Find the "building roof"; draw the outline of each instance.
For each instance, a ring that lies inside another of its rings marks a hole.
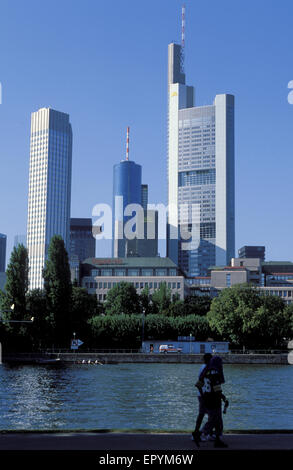
[[[194,277],[190,276],[192,277],[188,277],[188,279],[209,279],[210,281],[211,277],[209,276],[192,276]]]
[[[289,275],[293,276],[293,272],[284,272],[286,273],[282,272],[281,273],[279,272],[272,272],[269,274],[274,275],[285,276]]]
[[[114,266],[135,267],[173,268],[178,268],[176,264],[169,258],[151,257],[129,257],[127,258],[89,258],[84,260],[82,264],[88,264],[94,267]]]
[[[76,226],[79,227],[92,227],[92,219],[90,218],[70,218],[70,227]]]
[[[246,271],[247,269],[247,267],[243,266],[221,266],[223,267],[218,267],[210,268],[211,271],[242,271]]]
[[[262,262],[261,267],[262,265],[262,271],[267,274],[271,274],[272,272],[276,273],[276,272],[285,274],[286,273],[292,273],[293,271],[293,263],[289,261],[272,261],[268,262]]]
[[[280,266],[284,265],[285,266],[289,265],[293,266],[293,262],[289,261],[268,261],[266,262],[262,262],[262,265],[267,266],[272,266],[276,265]]]

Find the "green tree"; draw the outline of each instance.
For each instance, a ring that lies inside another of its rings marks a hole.
[[[149,338],[158,339],[175,339],[174,334],[174,325],[172,322],[173,319],[163,314],[151,314],[146,316],[145,321],[145,339]],[[176,336],[176,331],[175,334]]]
[[[3,300],[3,306],[5,311],[3,316],[7,319],[22,320],[26,320],[26,294],[28,290],[28,274],[29,270],[28,263],[28,253],[26,248],[21,244],[16,247],[12,251],[10,260],[6,272],[7,279],[6,277],[5,294]],[[11,309],[12,305],[14,309]]]
[[[168,309],[169,310],[165,310],[165,314],[167,314],[172,317],[186,316],[185,315],[184,301],[180,299],[176,298],[171,302],[171,303]]]
[[[27,293],[26,297],[26,301],[27,309],[29,313],[30,317],[33,317],[33,323],[29,326],[30,335],[32,342],[32,348],[35,350],[43,348],[50,346],[50,343],[48,335],[47,308],[46,296],[44,290],[40,289],[33,289]]]
[[[68,347],[72,333],[72,302],[72,288],[70,270],[67,252],[65,248],[64,242],[61,236],[56,235],[51,238],[48,253],[48,259],[46,260],[45,267],[43,271],[44,283],[44,288],[46,296],[48,317],[48,326],[51,330],[51,340],[54,345],[60,347]]]
[[[171,304],[171,289],[167,287],[167,286],[166,282],[164,282],[160,284],[159,289],[155,290],[155,291],[152,296],[152,300],[153,308],[154,313],[162,314],[164,313],[168,314],[168,310]]]
[[[211,335],[211,329],[208,320],[206,316],[198,315],[188,315],[188,316],[176,318],[176,322],[177,336],[189,336],[190,334],[195,337],[195,341],[206,341]]]
[[[97,348],[103,347],[110,348],[123,348],[130,349],[139,347],[141,343],[141,339],[142,325],[140,316],[131,314],[130,315],[113,314],[109,315],[100,315],[91,318],[88,322],[91,329],[91,346]]]
[[[72,287],[72,329],[85,344],[85,345],[89,342],[91,331],[88,320],[93,317],[100,315],[103,311],[103,307],[101,303],[97,300],[97,296],[94,294],[89,294],[86,289],[79,287]]]
[[[3,323],[2,330],[4,334],[6,350],[12,350],[17,351],[28,350],[31,348],[30,325],[23,323],[9,323],[9,321],[26,321],[30,319],[26,306],[26,294],[28,290],[28,253],[26,248],[21,244],[13,249],[6,273],[7,277],[5,288],[5,292],[1,294],[1,312],[3,320],[8,321]]]
[[[261,299],[256,290],[248,285],[237,285],[223,290],[218,297],[214,298],[211,304],[210,312],[207,315],[208,320],[210,327],[214,333],[219,335],[221,339],[228,341],[238,346],[246,344],[251,333],[251,320],[254,313],[261,304]]]
[[[130,283],[125,282],[121,282],[115,286],[108,291],[106,299],[104,306],[106,314],[111,315],[116,315],[123,314],[127,315],[140,313],[141,309],[140,300],[136,290],[134,286]]]
[[[145,310],[144,311],[146,315],[150,314],[153,310],[152,303],[152,298],[148,286],[146,286],[141,292],[139,297],[140,299],[141,307],[141,311]]]
[[[254,335],[257,339],[258,347],[281,347],[283,344],[285,339],[289,340],[292,334],[292,328],[291,324],[292,320],[292,307],[286,306],[281,298],[274,296],[267,296],[262,299],[262,304],[255,313],[252,320],[252,330]]]
[[[206,295],[198,296],[200,295],[196,295],[192,296],[187,296],[184,300],[184,311],[185,315],[205,315],[209,312],[212,300],[210,296]]]
[[[228,289],[224,289],[219,296],[212,301],[211,308],[207,316],[211,329],[223,339],[229,341],[236,346],[244,346],[253,348],[274,347],[281,344],[283,337],[290,337],[290,324],[292,317],[289,310],[281,298],[273,296],[262,296],[255,288],[245,285],[240,286],[238,285]]]

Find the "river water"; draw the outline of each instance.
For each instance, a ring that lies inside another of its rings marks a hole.
[[[0,365],[0,430],[91,430],[95,429],[146,430],[193,430],[197,407],[197,394],[194,384],[197,379],[200,365],[184,364],[137,364],[83,365],[75,364],[56,366],[23,365],[19,366]],[[293,366],[263,365],[225,365],[225,383],[222,389],[231,403],[223,421],[225,429],[293,429]]]

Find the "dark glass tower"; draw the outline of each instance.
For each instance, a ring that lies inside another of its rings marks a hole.
[[[0,272],[5,272],[6,256],[6,247],[7,239],[6,235],[2,234],[0,234]]]
[[[81,262],[88,258],[95,258],[95,239],[92,232],[92,219],[88,218],[70,218],[70,259],[75,256],[77,256],[79,261]]]

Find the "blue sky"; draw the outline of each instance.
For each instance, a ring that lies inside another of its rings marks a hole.
[[[166,181],[167,45],[173,41],[180,42],[182,2],[177,0],[119,1],[82,0],[14,1],[1,0],[0,15],[0,81],[2,85],[3,102],[0,106],[0,232],[8,235],[8,256],[13,245],[14,236],[26,232],[29,156],[30,112],[48,106],[70,114],[73,133],[72,217],[90,217],[94,204],[112,202],[112,167],[125,156],[126,127],[130,125],[130,158],[143,166],[143,182],[149,184],[149,202],[166,202]],[[195,86],[197,105],[211,104],[217,92],[235,94],[236,140],[236,249],[245,244],[265,244],[268,260],[293,260],[292,232],[293,228],[291,193],[292,182],[293,106],[288,103],[288,82],[293,79],[292,54],[292,27],[293,5],[291,1],[247,0],[241,3],[230,0],[202,2],[186,0],[186,56],[185,65],[187,84]]]

